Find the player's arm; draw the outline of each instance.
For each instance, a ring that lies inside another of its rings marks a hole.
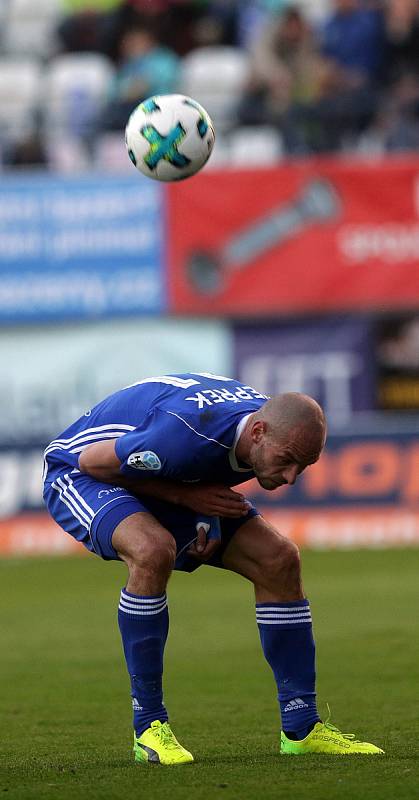
[[[180,481],[158,476],[126,475],[121,472],[121,462],[115,451],[115,445],[118,440],[114,439],[91,444],[82,451],[79,457],[79,469],[99,481],[127,488],[133,493],[149,496],[179,505],[185,506],[197,512],[211,516],[238,517],[246,515],[248,511],[248,503],[243,495],[224,486],[215,484],[186,484]]]

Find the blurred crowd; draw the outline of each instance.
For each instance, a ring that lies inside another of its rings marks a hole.
[[[234,130],[267,128],[280,138],[283,154],[292,155],[354,151],[376,153],[413,150],[419,147],[419,0],[241,0],[66,0],[54,21],[49,51],[36,55],[44,67],[59,62],[64,56],[79,57],[95,54],[109,65],[105,88],[94,108],[82,108],[81,93],[72,110],[73,132],[89,149],[101,134],[122,131],[131,110],[145,97],[158,93],[195,90],[201,95],[195,99],[210,103],[217,93],[207,84],[211,79],[218,87],[218,105],[210,109],[226,138]],[[38,110],[36,121],[23,138],[9,136],[3,149],[3,162],[10,164],[47,163],[45,114]],[[0,59],[13,57],[13,47],[0,42]],[[223,116],[219,95],[224,90],[229,112]]]

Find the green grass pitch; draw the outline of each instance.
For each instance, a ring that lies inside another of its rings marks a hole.
[[[402,551],[303,553],[305,585],[314,613],[318,660],[318,688],[321,713],[330,703],[334,722],[344,730],[384,746],[385,757],[279,757],[278,750],[279,721],[273,680],[260,652],[251,586],[237,576],[204,567],[193,575],[175,574],[170,583],[171,634],[166,657],[165,692],[173,727],[180,740],[196,755],[195,765],[173,768],[135,766],[132,760],[129,692],[116,621],[118,594],[126,575],[122,564],[104,563],[94,558],[0,561],[1,594],[0,725],[0,797],[19,800],[53,798],[172,800],[223,798],[227,800],[325,800],[406,800],[419,799],[418,622],[419,550]]]

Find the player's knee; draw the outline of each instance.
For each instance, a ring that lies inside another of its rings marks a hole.
[[[132,543],[131,551],[127,560],[131,575],[138,571],[144,575],[144,573],[169,576],[174,566],[176,555],[176,545],[173,538],[169,535],[158,541],[141,538]]]
[[[295,543],[289,540],[280,539],[278,543],[272,546],[271,551],[264,565],[264,576],[266,581],[271,585],[298,583],[300,579],[301,569],[299,549]]]
[[[299,548],[294,542],[288,540],[282,556],[283,560],[283,569],[289,574],[299,578],[301,571],[301,562]]]

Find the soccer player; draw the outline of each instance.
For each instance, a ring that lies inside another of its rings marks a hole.
[[[141,763],[179,764],[193,762],[193,757],[177,740],[170,727],[162,690],[163,657],[168,631],[167,584],[173,568],[191,572],[203,563],[235,571],[254,584],[257,621],[263,653],[272,669],[277,685],[282,724],[280,752],[286,754],[323,753],[327,754],[382,753],[382,749],[341,733],[337,728],[320,720],[315,700],[315,651],[309,602],[303,593],[298,550],[294,543],[276,531],[233,486],[254,477],[268,491],[292,483],[304,469],[318,460],[325,442],[326,426],[323,411],[312,398],[295,392],[269,398],[235,380],[204,373],[193,373],[146,378],[108,397],[75,422],[45,449],[45,501],[52,516],[66,531],[104,559],[122,559],[128,567],[128,580],[120,595],[118,619],[132,691],[135,760]]]

